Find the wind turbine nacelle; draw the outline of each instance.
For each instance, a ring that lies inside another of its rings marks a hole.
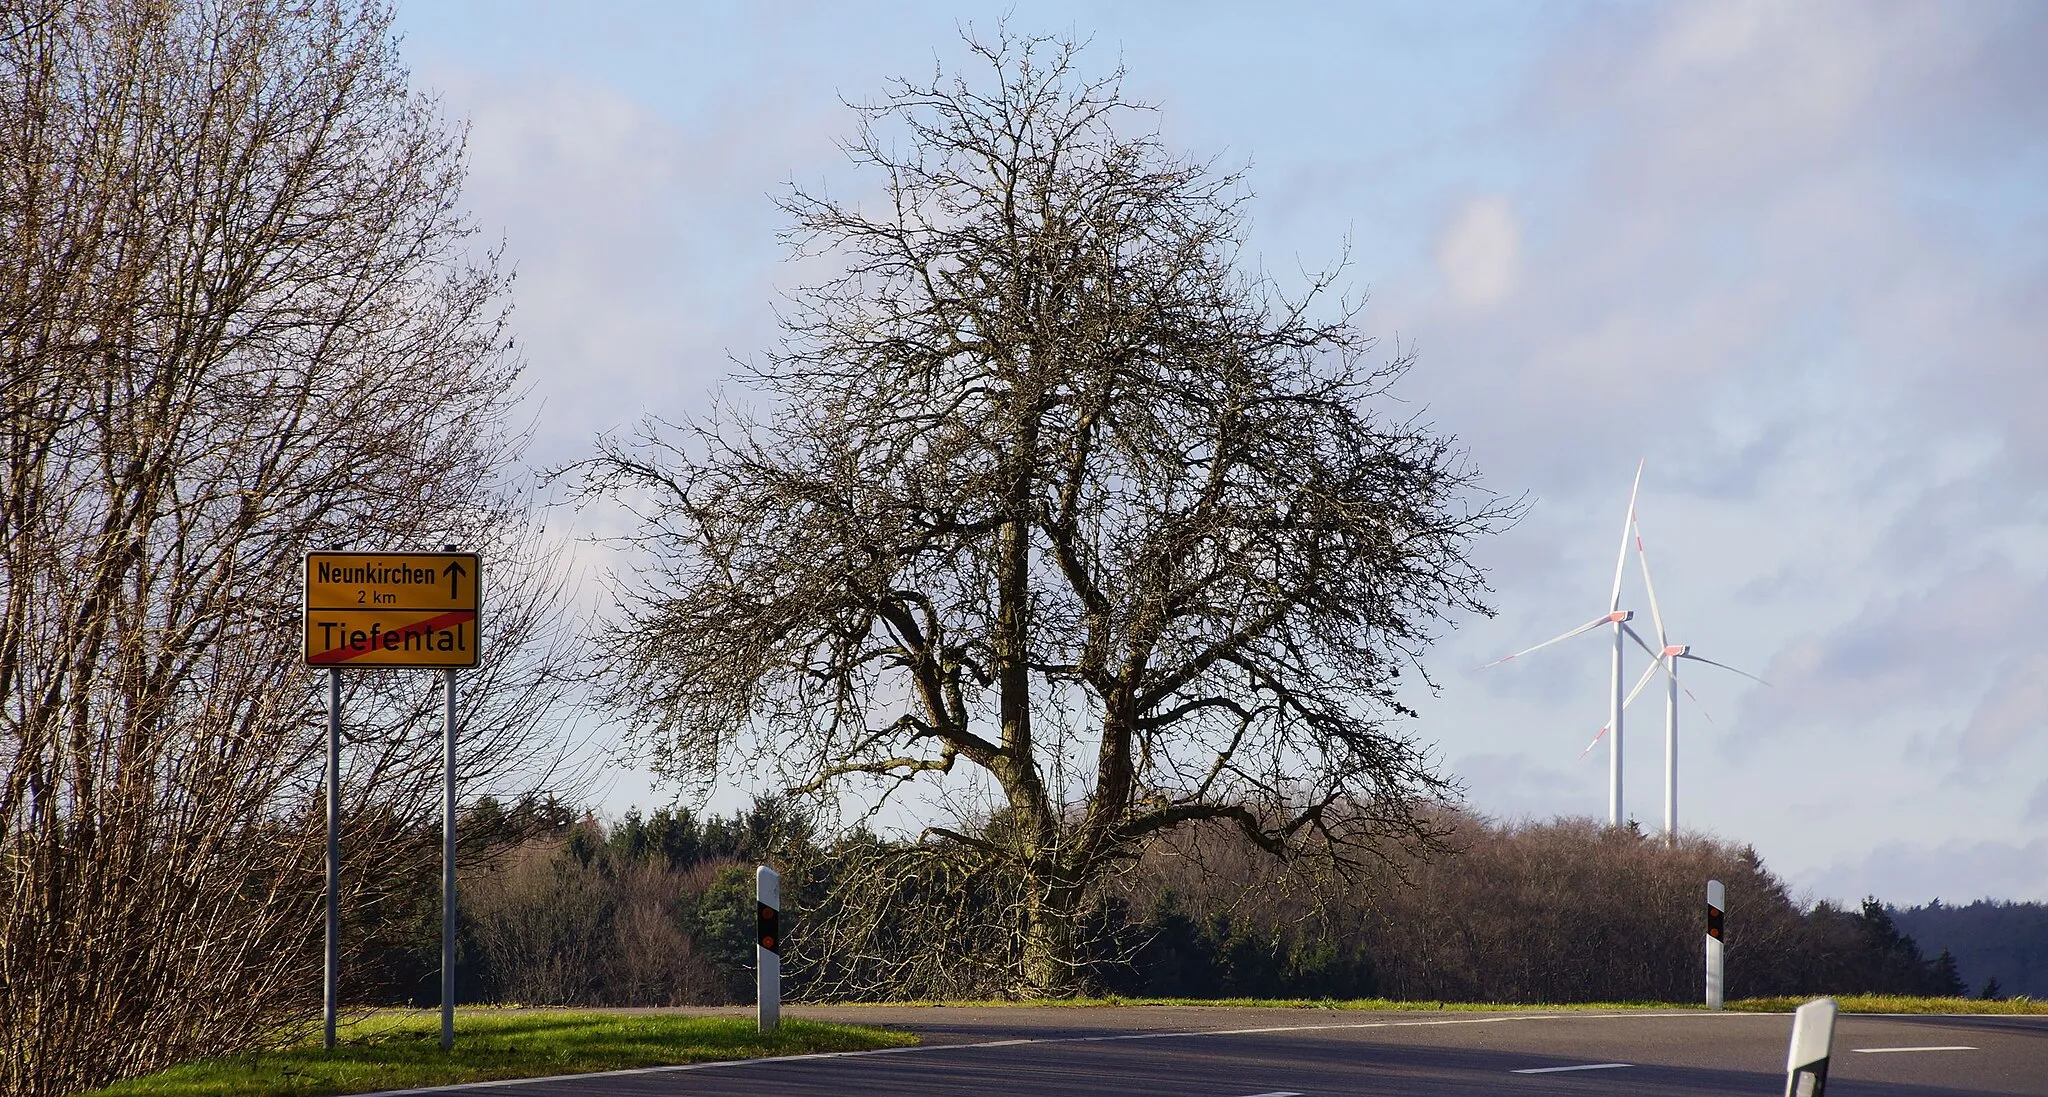
[[[1689,651],[1689,645],[1667,645],[1661,653],[1662,656],[1671,658],[1680,657],[1687,655]]]
[[[1614,623],[1625,623],[1632,620],[1634,615],[1633,611],[1623,610],[1618,610],[1610,613],[1607,618],[1608,621]]]

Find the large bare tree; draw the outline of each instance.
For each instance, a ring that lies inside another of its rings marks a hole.
[[[1009,910],[1011,988],[1043,995],[1079,986],[1077,923],[1093,884],[1150,839],[1195,821],[1228,820],[1275,854],[1317,849],[1342,859],[1431,832],[1417,805],[1445,792],[1424,748],[1401,730],[1397,680],[1449,613],[1486,610],[1469,542],[1511,511],[1481,491],[1450,439],[1379,409],[1408,358],[1378,358],[1324,275],[1293,296],[1240,262],[1246,196],[1240,177],[1166,150],[1116,76],[1086,78],[1072,43],[1007,36],[969,43],[977,72],[902,83],[866,107],[847,150],[876,193],[860,203],[797,187],[784,202],[797,255],[839,263],[836,275],[792,295],[782,345],[748,373],[768,404],[604,441],[588,485],[639,508],[644,559],[610,634],[611,702],[629,712],[654,758],[676,776],[711,777],[749,758],[773,764],[792,789],[827,794],[865,778],[886,790],[971,767],[996,791],[991,813],[929,827],[922,840],[1018,880]]]
[[[547,607],[552,584],[506,476],[516,440],[504,427],[518,367],[503,329],[506,277],[471,249],[471,231],[454,207],[461,177],[462,138],[405,85],[384,7],[347,0],[23,0],[0,5],[0,544],[0,1094],[69,1094],[196,1054],[243,1048],[305,1018],[319,1003],[321,713],[313,676],[298,664],[299,555],[308,548],[474,546],[496,565],[485,621],[493,658],[469,679],[463,775],[474,791],[529,782],[560,754],[541,732],[562,678]],[[424,674],[351,674],[345,804],[349,907],[412,866],[419,844],[380,841],[430,820],[439,788],[432,687]]]

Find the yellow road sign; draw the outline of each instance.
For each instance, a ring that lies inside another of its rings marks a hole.
[[[477,666],[479,650],[478,623],[480,572],[478,554],[465,552],[309,552],[306,557],[304,595],[305,657],[309,666],[461,668]]]

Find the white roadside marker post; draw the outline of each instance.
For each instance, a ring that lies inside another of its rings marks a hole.
[[[1724,998],[1723,935],[1723,921],[1726,903],[1724,883],[1716,880],[1708,880],[1706,893],[1707,917],[1705,944],[1705,1006],[1711,1010],[1722,1010]]]
[[[757,909],[757,1020],[759,1031],[764,1034],[774,1032],[779,1024],[780,989],[779,874],[769,866],[758,866],[756,877]]]
[[[1819,998],[1797,1008],[1788,1054],[1785,1097],[1823,1097],[1838,1005],[1832,998]]]

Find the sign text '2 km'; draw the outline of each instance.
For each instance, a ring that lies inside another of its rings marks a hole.
[[[479,556],[466,552],[310,552],[305,559],[305,652],[308,665],[434,668],[468,668],[478,663]]]

